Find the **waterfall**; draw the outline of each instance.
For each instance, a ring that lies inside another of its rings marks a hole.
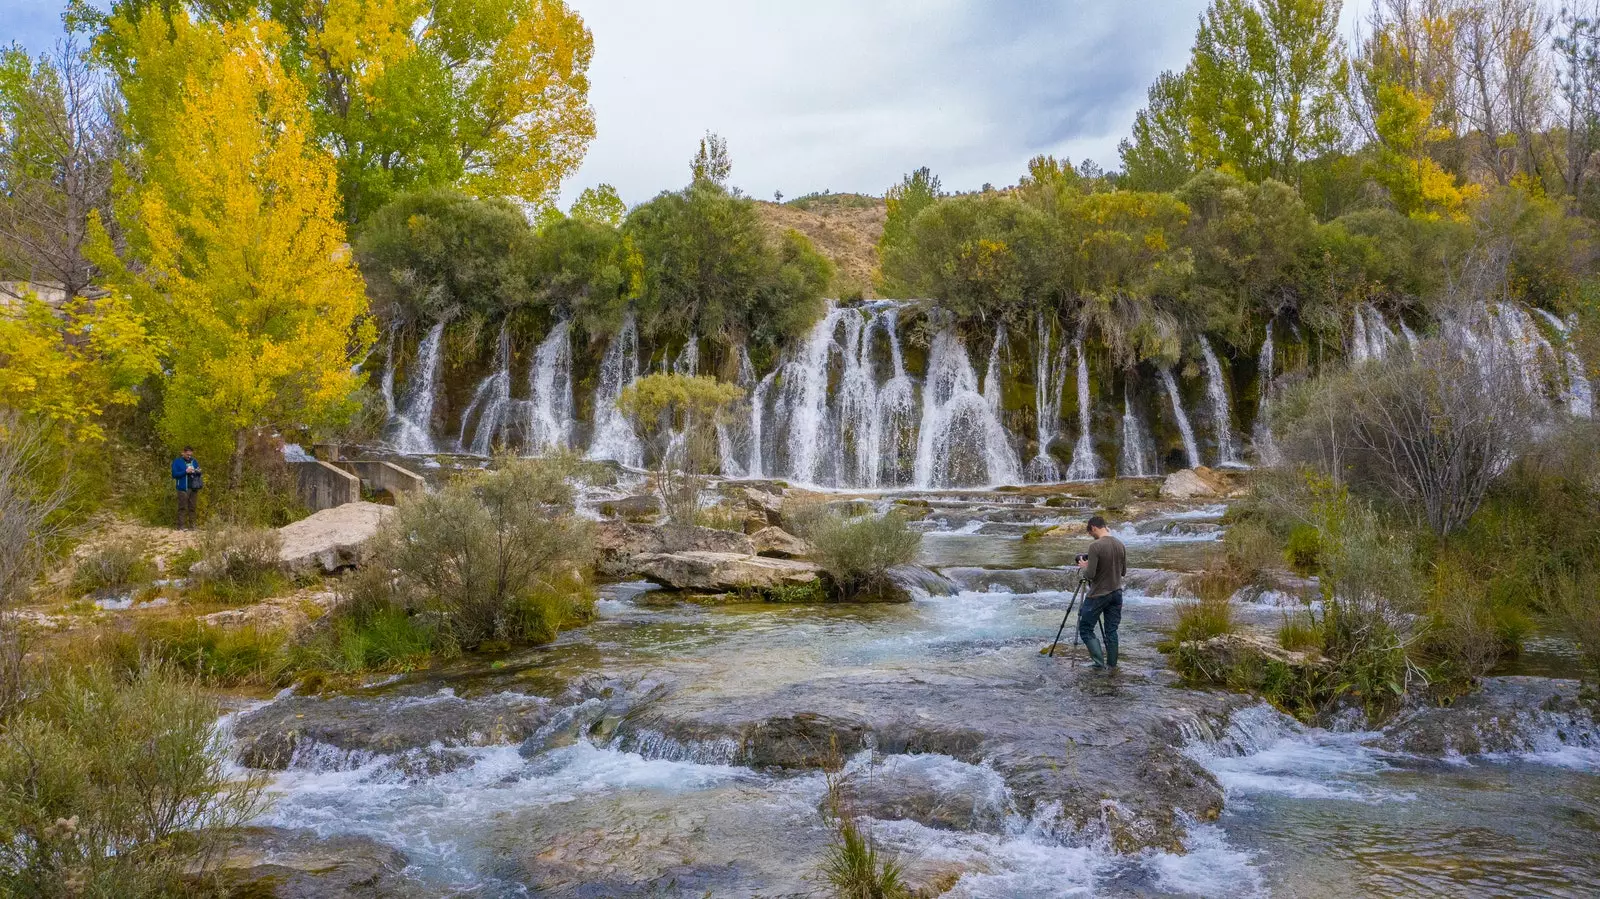
[[[1238,450],[1232,427],[1231,404],[1221,366],[1206,337],[1202,334],[1199,339],[1207,374],[1206,389],[1216,427],[1216,437],[1218,446],[1219,466],[1238,467],[1243,464],[1238,457]]]
[[[860,313],[856,310],[830,307],[824,317],[811,331],[796,358],[785,366],[784,388],[779,398],[779,421],[788,423],[788,442],[789,477],[802,483],[824,484],[824,449],[838,449],[838,435],[831,431],[828,406],[829,362],[836,344],[834,334],[842,320],[854,319],[855,327],[860,328]]]
[[[569,321],[563,320],[556,323],[535,351],[529,374],[529,396],[527,423],[527,445],[530,452],[539,453],[566,449],[570,444],[574,421],[574,402],[572,388],[572,358]]]
[[[1156,475],[1159,466],[1155,458],[1155,447],[1147,430],[1132,406],[1129,389],[1124,387],[1124,414],[1122,420],[1122,437],[1119,458],[1118,476],[1135,478],[1150,477]]]
[[[698,376],[698,335],[691,334],[671,367],[671,373],[691,377]]]
[[[888,339],[892,375],[879,389],[876,398],[873,429],[880,456],[877,483],[884,486],[905,486],[914,480],[918,419],[916,385],[906,371],[898,331],[898,307],[889,305],[878,313],[877,321]]]
[[[394,361],[394,335],[391,333],[386,343],[384,372],[380,382],[380,391],[385,404],[386,415],[390,420],[394,417],[396,410],[394,387],[395,378]]]
[[[1539,314],[1547,320],[1560,336],[1562,341],[1561,352],[1566,378],[1564,397],[1569,413],[1578,417],[1587,418],[1593,416],[1593,389],[1582,362],[1572,347],[1571,325],[1546,310],[1536,309]]]
[[[414,455],[432,454],[436,452],[431,430],[441,356],[441,345],[444,326],[443,322],[433,325],[419,344],[411,376],[406,399],[400,412],[392,422],[394,448],[401,454]]]
[[[1098,477],[1098,461],[1095,454],[1091,433],[1091,401],[1088,365],[1082,335],[1073,343],[1077,359],[1077,392],[1079,435],[1066,476],[1067,481],[1079,481],[1092,480]]]
[[[933,341],[925,384],[914,481],[920,487],[972,486],[1013,483],[1019,480],[1020,463],[1004,428],[979,389],[978,380],[963,342],[948,328],[940,332]]]
[[[631,313],[608,345],[602,361],[597,385],[594,394],[594,431],[588,454],[590,459],[615,461],[623,465],[637,468],[643,465],[643,448],[630,420],[616,405],[622,391],[638,377],[639,353],[637,325]]]
[[[1179,390],[1170,368],[1161,368],[1160,373],[1178,426],[1189,467],[1196,468],[1201,466],[1200,457],[1192,427],[1184,408]]]
[[[763,457],[764,449],[764,434],[763,423],[768,396],[777,374],[775,370],[763,377],[753,392],[751,399],[750,426],[750,445],[749,462],[746,472],[747,477],[758,478],[763,477],[766,470]]]
[[[1050,453],[1050,448],[1058,435],[1060,412],[1066,374],[1066,357],[1067,345],[1063,342],[1059,354],[1052,350],[1053,334],[1049,323],[1041,311],[1037,319],[1037,335],[1035,349],[1035,399],[1037,454],[1028,466],[1028,480],[1037,483],[1055,482],[1062,479],[1061,467]]]
[[[1000,327],[992,344],[983,382],[982,393],[991,408],[998,415],[1003,401],[1001,381],[1000,356],[1006,340],[1006,333],[1004,326]]]
[[[716,426],[720,471],[724,477],[743,478],[749,474],[741,445],[750,441],[753,420],[755,416],[753,394],[756,383],[755,373],[746,346],[740,345],[737,350],[737,371],[735,383],[742,389],[744,396],[741,402],[752,403],[752,408],[741,431],[736,434],[734,421],[729,420],[719,421]]]
[[[462,417],[457,442],[459,450],[479,455],[488,455],[493,449],[494,443],[505,423],[507,409],[511,401],[510,350],[510,336],[503,326],[497,344],[495,370],[481,381]],[[470,447],[467,442],[467,433],[475,421],[476,425]]]
[[[1258,407],[1252,433],[1252,440],[1258,461],[1262,465],[1276,465],[1281,459],[1270,425],[1269,414],[1275,388],[1275,370],[1273,322],[1269,319],[1265,331],[1265,336],[1258,358]]]
[[[1400,338],[1388,325],[1381,312],[1368,303],[1355,308],[1353,316],[1350,351],[1350,359],[1355,364],[1385,358],[1393,347],[1399,343]],[[1401,321],[1401,327],[1408,342],[1414,345],[1416,336]]]
[[[1542,376],[1544,366],[1541,357],[1546,357],[1553,362],[1557,357],[1554,349],[1533,322],[1531,316],[1520,306],[1508,304],[1495,304],[1490,307],[1490,335],[1507,354],[1526,390],[1533,396],[1545,396]]]

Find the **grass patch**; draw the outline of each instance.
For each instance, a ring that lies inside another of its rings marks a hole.
[[[1112,478],[1104,481],[1099,487],[1096,493],[1096,502],[1102,510],[1113,512],[1123,512],[1137,499],[1131,486],[1122,480]]]
[[[1194,641],[1200,641],[1235,632],[1232,604],[1228,599],[1200,599],[1175,604],[1176,620],[1171,640],[1178,644]]]
[[[1286,614],[1277,634],[1278,643],[1286,650],[1304,652],[1321,650],[1324,636],[1321,624],[1310,611],[1303,611],[1290,615]]]
[[[100,591],[125,589],[152,580],[156,573],[143,545],[129,537],[117,537],[95,544],[79,555],[73,571],[72,588],[75,595],[80,596]]]
[[[293,667],[288,656],[289,636],[284,632],[251,627],[227,628],[210,625],[194,619],[142,621],[130,631],[119,632],[105,648],[122,670],[131,672],[155,663],[204,684],[223,687],[283,687],[292,680]]]
[[[189,565],[190,597],[194,601],[234,604],[259,600],[282,588],[288,583],[279,566],[281,538],[275,530],[226,525],[202,530],[197,546],[199,559]]]

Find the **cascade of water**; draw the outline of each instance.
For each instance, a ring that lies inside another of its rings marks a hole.
[[[750,438],[749,425],[754,413],[752,408],[752,413],[748,415],[744,426],[737,426],[733,421],[720,421],[716,424],[720,470],[725,477],[740,478],[747,476],[746,459],[742,450],[742,443]],[[752,392],[756,384],[754,369],[745,346],[740,345],[736,351],[737,371],[735,383],[745,392],[743,402],[753,402]]]
[[[380,382],[380,391],[385,404],[386,415],[390,420],[394,417],[396,410],[394,387],[395,378],[394,363],[394,334],[391,332],[385,346],[385,366],[383,375]]]
[[[1160,373],[1178,426],[1189,467],[1194,468],[1201,466],[1200,456],[1191,424],[1183,406],[1181,396],[1176,381],[1169,368],[1161,368]]]
[[[875,406],[873,427],[875,443],[879,449],[878,483],[887,486],[904,486],[914,478],[915,471],[913,451],[917,444],[917,429],[918,423],[916,385],[906,372],[898,331],[898,308],[890,305],[878,314],[878,323],[888,338],[892,376],[878,390]]]
[[[1132,406],[1129,391],[1124,389],[1124,411],[1118,473],[1122,477],[1133,477],[1138,478],[1155,476],[1158,468],[1153,442],[1147,430]]]
[[[1264,340],[1258,358],[1258,407],[1253,429],[1252,440],[1258,461],[1264,465],[1276,465],[1281,457],[1269,424],[1269,413],[1275,390],[1275,370],[1273,323],[1270,319],[1266,327]]]
[[[1066,476],[1067,481],[1079,481],[1092,480],[1098,477],[1098,464],[1091,435],[1091,402],[1089,372],[1083,340],[1081,336],[1073,343],[1078,365],[1076,370],[1079,435]]]
[[[1573,349],[1570,337],[1570,324],[1544,309],[1536,309],[1538,313],[1547,320],[1562,338],[1561,350],[1566,377],[1564,397],[1569,413],[1575,416],[1587,418],[1593,416],[1593,389],[1582,362]]]
[[[549,333],[536,349],[529,373],[530,400],[528,405],[527,438],[529,451],[544,452],[566,449],[570,444],[574,423],[574,403],[572,385],[572,358],[569,321],[563,320],[554,325]]]
[[[764,472],[771,469],[765,465],[764,454],[764,419],[768,397],[778,371],[772,371],[762,378],[751,395],[750,432],[750,445],[749,462],[746,472],[748,477],[759,478],[764,476]]]
[[[1528,313],[1520,306],[1509,304],[1495,304],[1489,308],[1491,337],[1497,340],[1513,365],[1526,390],[1533,396],[1544,396],[1541,374],[1544,368],[1541,355],[1554,361],[1556,357],[1554,349],[1534,324]]]
[[[601,364],[598,382],[594,395],[594,427],[588,455],[591,459],[615,461],[625,466],[640,467],[643,463],[643,448],[630,420],[616,404],[623,390],[638,377],[639,353],[637,326],[631,313],[625,320],[622,327],[609,343]]]
[[[992,344],[983,382],[982,394],[992,410],[998,413],[1003,401],[1001,382],[1000,357],[1006,341],[1006,331],[1001,325]]]
[[[444,326],[443,322],[433,325],[419,344],[412,372],[414,383],[408,385],[407,397],[400,412],[391,423],[394,446],[397,452],[409,455],[431,454],[437,452],[431,431],[431,425],[437,390],[437,383],[441,357],[441,345]]]
[[[784,388],[779,398],[779,421],[788,424],[788,442],[789,476],[803,483],[824,484],[824,449],[838,446],[838,434],[831,432],[828,404],[829,362],[836,345],[834,336],[842,321],[853,321],[859,329],[860,313],[853,309],[839,309],[830,306],[825,316],[811,331],[796,358],[784,367]]]
[[[482,455],[489,454],[505,423],[507,409],[511,401],[510,350],[510,335],[503,327],[497,342],[495,370],[481,381],[462,417],[456,446],[462,451]],[[472,430],[473,438],[469,446],[467,439],[468,431]]]
[[[980,391],[977,377],[962,340],[949,330],[943,330],[933,340],[923,394],[922,415],[915,468],[915,484],[920,487],[968,486],[1014,483],[1019,479],[1020,463],[996,414]]]
[[[699,348],[697,335],[691,334],[671,368],[672,373],[692,377],[698,375],[698,358]]]
[[[1199,339],[1207,374],[1206,389],[1216,427],[1219,461],[1219,466],[1230,467],[1242,466],[1242,462],[1238,457],[1237,443],[1233,434],[1231,404],[1221,366],[1206,337],[1202,334]]]
[[[1058,463],[1049,451],[1059,432],[1060,411],[1067,369],[1067,344],[1063,342],[1058,353],[1052,350],[1053,330],[1041,312],[1037,318],[1037,335],[1035,349],[1035,399],[1037,454],[1028,464],[1027,477],[1033,483],[1048,483],[1061,480],[1062,474]]]
[[[871,352],[873,334],[879,321],[876,315],[866,318],[859,314],[846,317],[842,322],[845,338],[842,350],[843,367],[837,392],[837,428],[840,449],[849,446],[852,450],[847,471],[843,455],[838,461],[839,483],[868,487],[877,487],[880,467],[879,431],[877,427],[877,393],[875,368]]]

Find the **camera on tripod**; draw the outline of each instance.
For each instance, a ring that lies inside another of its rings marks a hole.
[[[1088,560],[1088,553],[1080,553],[1075,556],[1074,565],[1081,565]]]

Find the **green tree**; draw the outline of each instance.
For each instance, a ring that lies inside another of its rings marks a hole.
[[[626,204],[622,201],[615,188],[609,184],[602,183],[594,187],[586,188],[573,203],[569,212],[570,217],[616,227],[620,226],[625,218],[627,211]]]
[[[925,165],[904,176],[900,183],[890,187],[886,193],[887,216],[879,244],[880,255],[885,256],[894,248],[903,246],[909,237],[911,224],[919,213],[944,195],[939,178]],[[888,286],[899,289],[903,286],[889,281]]]
[[[1147,107],[1137,113],[1131,138],[1122,141],[1119,148],[1124,170],[1124,186],[1136,190],[1159,191],[1176,189],[1196,171],[1197,165],[1189,150],[1187,114],[1189,87],[1186,74],[1169,72],[1162,73],[1149,89]]]
[[[122,80],[144,78],[141,48],[132,38],[141,19],[152,16],[174,21],[180,15],[213,22],[242,22],[257,16],[276,22],[286,37],[278,62],[302,81],[320,142],[336,154],[345,219],[353,222],[372,214],[396,193],[415,188],[456,186],[482,196],[510,196],[535,206],[547,205],[563,178],[576,170],[594,133],[593,111],[586,100],[593,39],[579,16],[561,0],[118,0],[102,15],[85,3],[75,4],[75,18],[100,29],[100,48]]]
[[[727,189],[732,166],[726,139],[708,130],[704,137],[700,140],[698,150],[691,163],[692,183],[706,182]]]
[[[629,305],[638,297],[642,288],[643,261],[630,239],[613,226],[575,215],[549,224],[542,229],[523,260],[521,272],[532,295],[552,309],[558,317],[568,317],[590,335],[612,334],[620,325]]]

